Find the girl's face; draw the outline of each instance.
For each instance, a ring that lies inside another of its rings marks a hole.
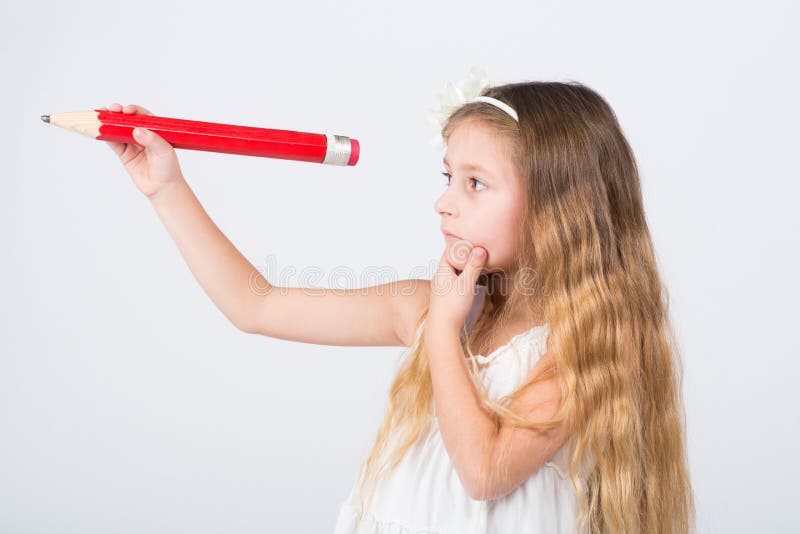
[[[441,217],[441,231],[452,234],[458,238],[445,237],[447,247],[451,247],[460,239],[467,240],[474,246],[480,246],[489,251],[484,271],[512,273],[516,267],[516,248],[524,206],[524,194],[521,179],[513,165],[505,141],[479,122],[467,121],[456,127],[449,138],[444,162],[447,188],[434,204],[434,208]]]

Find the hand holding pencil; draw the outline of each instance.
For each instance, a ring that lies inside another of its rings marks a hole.
[[[140,191],[151,199],[165,186],[183,178],[175,149],[157,133],[144,129],[134,129],[134,138],[138,144],[133,144],[105,141],[118,157]],[[130,104],[123,107],[118,103],[114,103],[109,106],[108,110],[130,114],[154,115],[149,111],[141,106]],[[139,130],[143,132],[138,135]]]
[[[110,109],[105,107],[87,111],[58,113],[41,116],[42,121],[108,143],[120,158],[142,192],[151,198],[163,183],[176,179],[181,174],[174,149],[178,148],[329,164],[353,166],[358,162],[361,147],[357,140],[346,136],[226,124],[157,116],[139,106],[114,103]]]

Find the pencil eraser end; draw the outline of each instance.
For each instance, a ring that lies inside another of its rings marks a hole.
[[[355,139],[350,139],[350,143],[351,153],[347,165],[351,166],[356,164],[359,158],[360,152],[360,147],[359,142]]]

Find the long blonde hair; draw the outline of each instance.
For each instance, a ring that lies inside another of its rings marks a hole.
[[[523,82],[488,88],[482,94],[506,102],[518,112],[519,123],[489,103],[468,102],[453,113],[443,127],[442,135],[447,141],[455,128],[469,120],[491,128],[504,140],[523,180],[527,201],[518,247],[515,282],[501,290],[502,277],[482,274],[481,282],[487,286],[487,298],[473,328],[461,343],[472,364],[471,377],[485,409],[496,424],[546,430],[567,419],[570,435],[570,476],[579,499],[580,511],[576,521],[592,532],[694,533],[694,501],[687,463],[684,412],[681,400],[682,374],[681,358],[669,314],[669,297],[661,279],[645,215],[636,160],[611,108],[599,94],[578,82]],[[529,421],[488,398],[475,366],[471,345],[481,336],[504,330],[510,318],[520,315],[545,318],[550,327],[548,343],[549,364],[507,398],[513,399],[537,382],[551,376],[557,376],[563,392],[559,411],[550,421]],[[390,474],[430,426],[433,389],[424,340],[425,309],[418,320],[416,336],[400,366],[389,391],[385,415],[371,450],[363,462],[358,475],[359,522],[364,519],[379,481]],[[366,506],[363,494],[369,485]]]

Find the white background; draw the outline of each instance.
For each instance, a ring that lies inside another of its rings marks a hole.
[[[363,151],[357,167],[346,167],[178,150],[184,174],[208,213],[245,256],[274,282],[293,286],[362,287],[370,269],[383,271],[386,280],[431,276],[444,245],[433,203],[444,187],[440,151],[427,144],[434,132],[424,118],[447,81],[463,79],[475,64],[499,82],[531,80],[582,81],[603,95],[615,110],[639,163],[646,211],[683,350],[690,461],[701,532],[788,532],[797,525],[798,435],[798,177],[798,11],[792,2],[694,2],[661,4],[460,2],[199,3],[17,2],[0,6],[2,90],[6,127],[0,128],[2,279],[0,342],[0,533],[277,532],[329,532],[376,432],[401,347],[331,347],[246,335],[231,325],[198,285],[155,212],[106,145],[40,122],[39,115],[135,102],[162,116],[345,135],[359,139]]]

